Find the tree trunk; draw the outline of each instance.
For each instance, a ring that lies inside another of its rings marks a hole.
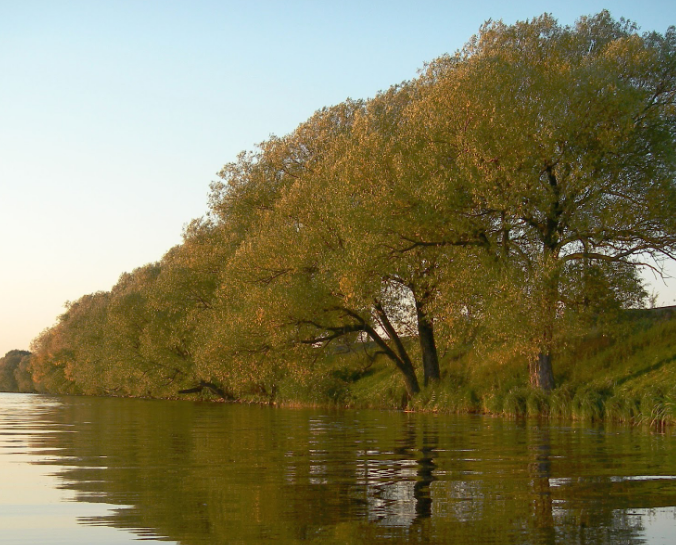
[[[204,381],[200,381],[199,385],[195,387],[187,389],[179,390],[178,393],[183,394],[199,393],[206,388],[226,401],[231,401],[235,399],[234,396],[226,392],[221,388],[213,383]]]
[[[532,361],[529,366],[530,382],[532,387],[539,389],[545,392],[550,392],[555,386],[552,365],[552,357],[550,352],[546,352],[540,351],[536,359]]]
[[[418,324],[419,339],[422,356],[424,375],[424,384],[426,387],[429,383],[438,381],[440,378],[440,371],[437,348],[435,342],[433,325],[423,310],[420,302],[416,301],[416,305]]]
[[[395,363],[404,376],[404,380],[406,388],[408,399],[412,398],[416,394],[420,392],[420,387],[414,370],[412,366],[399,365],[399,362],[395,360]]]
[[[532,360],[529,365],[530,379],[531,386],[549,393],[555,387],[552,362],[552,358],[554,343],[554,334],[557,318],[557,310],[559,299],[559,268],[557,262],[558,257],[555,249],[549,248],[546,252],[545,266],[546,268],[543,277],[540,323],[541,324],[538,355],[536,359]]]
[[[392,359],[404,376],[404,380],[406,383],[406,389],[409,399],[420,391],[420,386],[418,383],[418,378],[415,374],[415,369],[406,349],[385,311],[382,305],[377,301],[375,306],[380,322],[394,344],[397,350],[396,355],[385,342],[381,340],[393,354],[391,355],[385,352]]]
[[[348,309],[343,309],[346,314],[358,322],[358,329],[350,326],[344,329],[352,331],[361,330],[369,336],[389,359],[394,363],[403,376],[406,389],[406,396],[408,400],[420,391],[420,389],[414,367],[402,343],[388,318],[381,304],[375,300],[375,309],[382,323],[388,334],[394,337],[394,341],[397,352],[394,351],[372,326],[371,326],[357,313]]]
[[[555,384],[554,380],[552,362],[553,342],[556,312],[555,304],[546,310],[544,327],[542,331],[542,335],[539,352],[537,358],[531,361],[529,367],[531,386],[546,392],[553,390]]]
[[[401,359],[373,329],[368,326],[365,330],[370,337],[374,341],[390,360],[392,360],[403,376],[408,398],[420,392],[420,388],[415,371],[409,359]]]
[[[381,324],[395,346],[400,359],[409,367],[413,368],[412,362],[396,330],[390,321],[385,310],[379,302],[376,302],[375,309]]]

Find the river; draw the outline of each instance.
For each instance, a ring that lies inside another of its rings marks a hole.
[[[18,394],[0,394],[0,544],[125,544],[141,539],[147,542],[193,544],[313,543],[604,544],[672,544],[676,533],[676,436],[672,428],[661,434],[638,428],[597,426],[493,418],[369,411],[294,410],[242,405],[79,397],[64,398]]]

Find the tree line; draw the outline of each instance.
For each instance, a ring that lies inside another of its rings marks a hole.
[[[207,390],[229,400],[252,394],[274,401],[281,380],[312,384],[339,346],[369,346],[369,357],[384,359],[397,369],[408,396],[443,378],[445,359],[466,351],[499,348],[506,356],[523,358],[533,387],[548,391],[555,387],[555,350],[565,341],[613,318],[619,309],[644,305],[647,296],[638,268],[659,266],[676,255],[676,31],[640,33],[631,22],[614,19],[605,11],[565,27],[548,15],[512,25],[489,21],[460,51],[431,61],[417,76],[367,100],[351,100],[320,110],[285,137],[272,137],[225,166],[212,186],[206,215],[185,227],[183,241],[158,261],[122,275],[111,291],[88,294],[69,304],[54,326],[41,333],[32,343],[29,372],[37,392],[165,396]]]

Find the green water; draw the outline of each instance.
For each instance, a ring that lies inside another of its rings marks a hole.
[[[192,544],[248,543],[325,543],[640,544],[672,544],[676,538],[676,437],[673,430],[660,435],[639,429],[515,421],[471,416],[456,417],[369,411],[288,410],[253,406],[94,398],[62,398],[0,393],[0,544],[121,544],[138,540]]]

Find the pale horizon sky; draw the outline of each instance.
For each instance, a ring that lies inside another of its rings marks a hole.
[[[550,12],[563,24],[572,24],[579,17],[608,9],[615,18],[628,17],[646,31],[664,31],[676,22],[676,2],[663,0],[631,1],[476,1],[347,1],[83,0],[0,0],[0,325],[0,358],[11,349],[28,349],[31,340],[57,320],[66,302],[99,290],[110,290],[122,273],[156,260],[180,241],[183,225],[206,213],[209,184],[223,165],[273,134],[286,135],[318,109],[352,98],[369,98],[392,85],[415,77],[424,63],[461,48],[488,18],[509,24]],[[676,304],[676,282],[654,282],[660,304]]]

